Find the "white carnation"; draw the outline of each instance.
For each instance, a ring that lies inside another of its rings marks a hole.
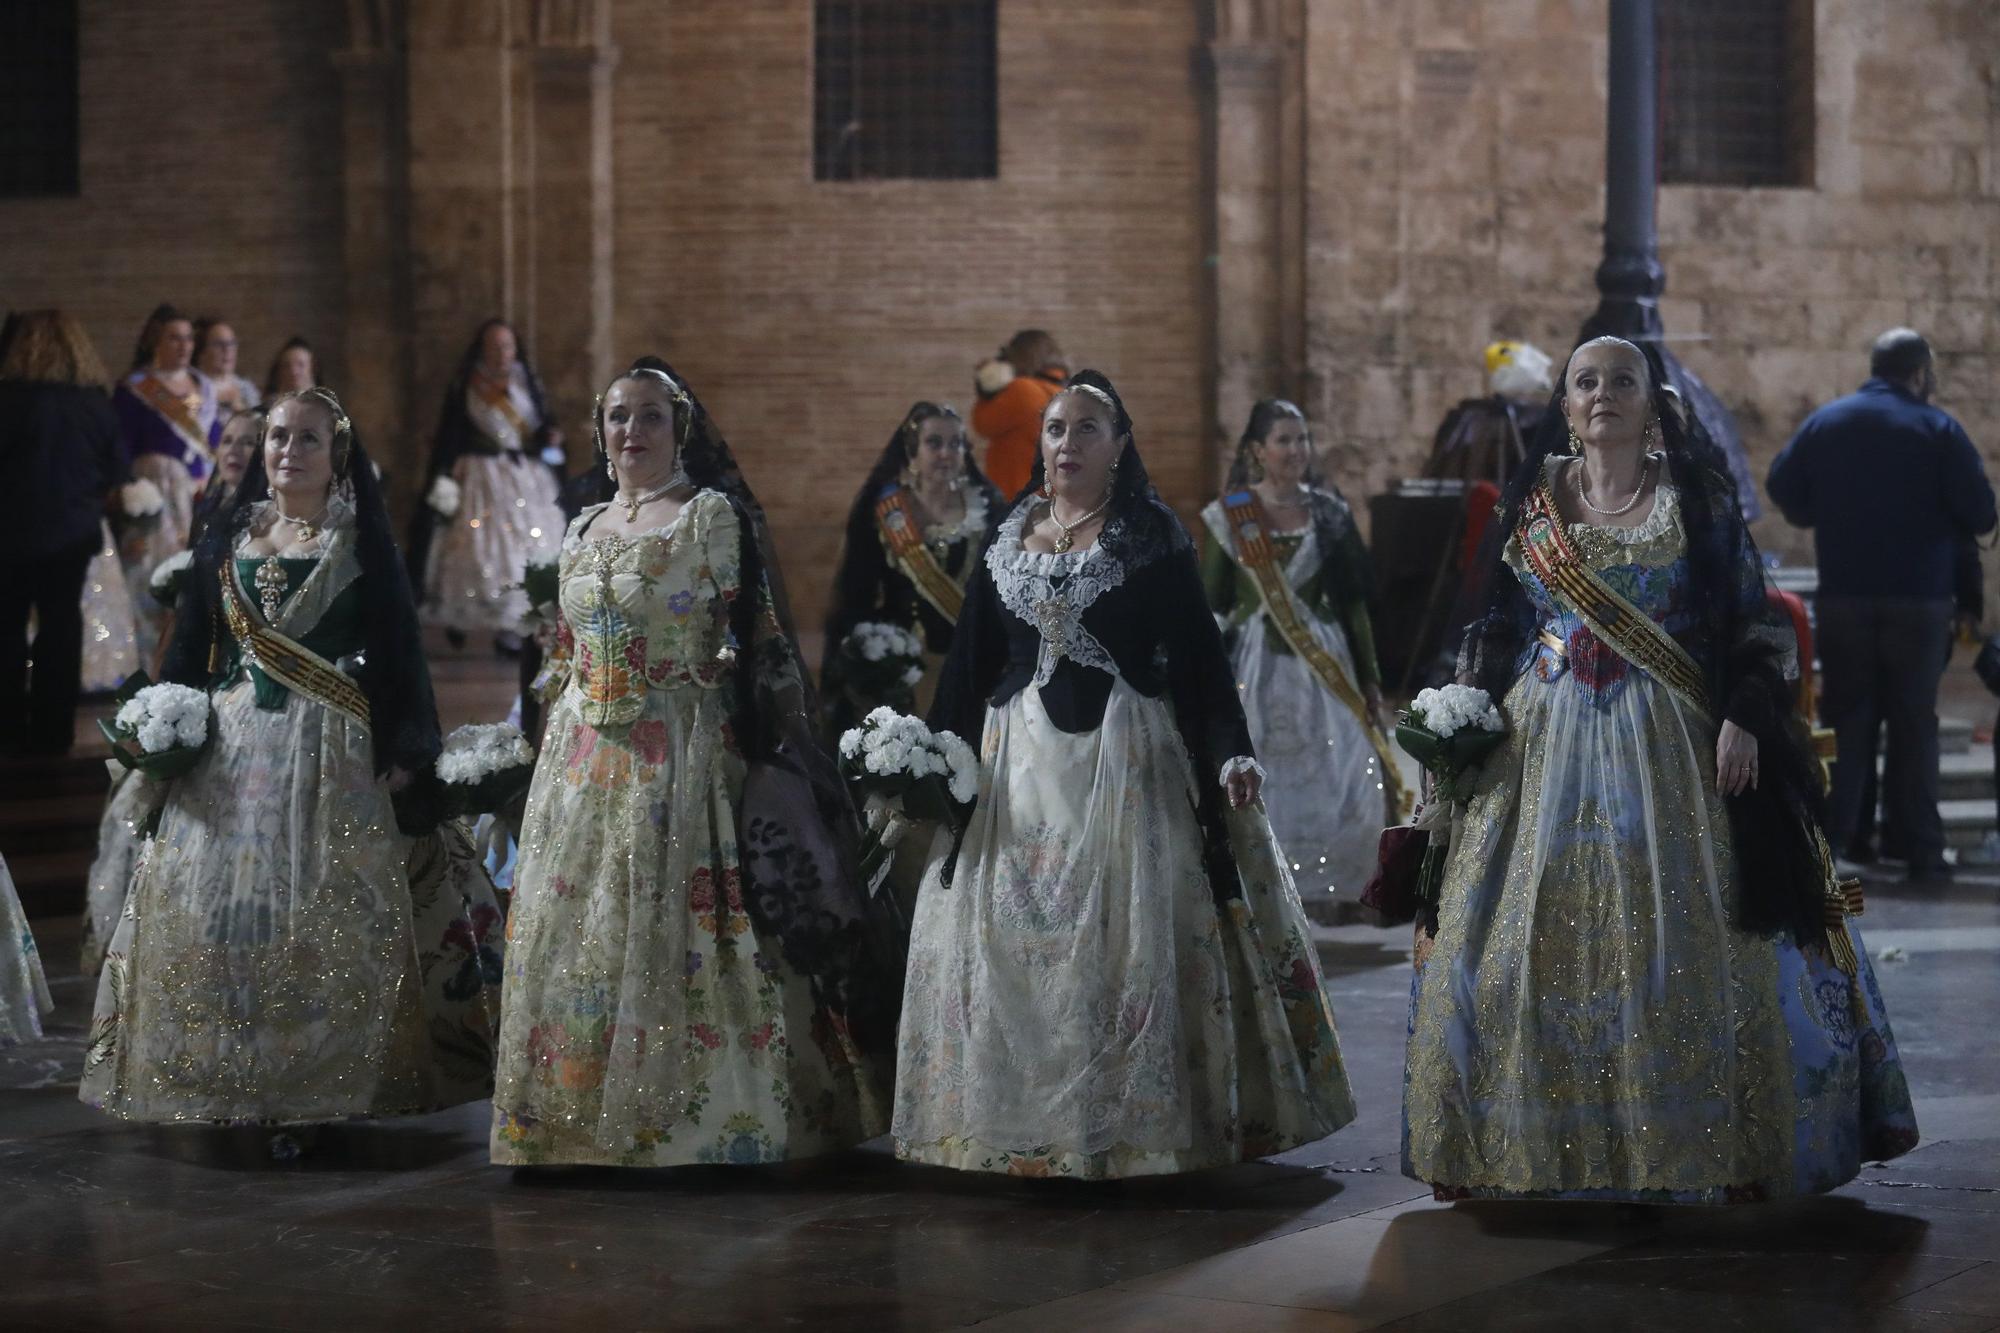
[[[120,707],[114,723],[118,730],[134,738],[146,753],[155,754],[182,747],[195,748],[205,743],[208,733],[209,700],[204,691],[178,684],[165,683],[146,686]]]
[[[441,516],[449,518],[457,513],[462,502],[461,487],[450,477],[442,474],[435,478],[426,496],[426,504]]]
[[[1421,690],[1411,703],[1412,718],[1439,738],[1446,738],[1469,726],[1496,732],[1505,729],[1498,710],[1485,690],[1458,684]]]
[[[156,591],[161,591],[168,587],[171,581],[191,567],[194,553],[190,550],[183,550],[167,557],[156,566],[149,578],[149,586]]]
[[[487,725],[471,724],[457,728],[447,737],[436,765],[438,777],[448,783],[470,786],[509,769],[534,764],[535,751],[520,729],[509,723]]]
[[[165,498],[156,484],[148,478],[140,478],[121,486],[119,494],[121,507],[126,516],[133,518],[145,518],[160,514],[165,509]]]

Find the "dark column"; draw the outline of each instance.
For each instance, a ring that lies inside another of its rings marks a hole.
[[[1604,257],[1595,274],[1601,302],[1582,330],[1585,339],[1606,334],[1655,340],[1663,333],[1657,302],[1664,285],[1664,271],[1658,259],[1656,222],[1657,170],[1658,57],[1654,0],[1612,0],[1610,7],[1608,74],[1605,233]]]

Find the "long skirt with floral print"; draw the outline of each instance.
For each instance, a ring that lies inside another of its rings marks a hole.
[[[292,693],[276,711],[257,708],[251,683],[244,679],[215,697],[209,746],[190,773],[172,782],[156,837],[141,857],[102,970],[81,1089],[83,1101],[134,1121],[295,1123],[419,1113],[482,1098],[490,1091],[500,920],[492,889],[463,826],[453,822],[422,838],[400,836],[366,728],[337,711]]]
[[[456,631],[514,631],[529,608],[521,585],[528,562],[555,559],[567,528],[554,475],[537,459],[514,451],[491,455],[470,455],[460,459],[452,473],[461,490],[460,506],[450,518],[440,519],[428,569],[423,608],[427,619]]]
[[[161,492],[165,508],[156,516],[134,523],[122,537],[121,554],[126,586],[133,604],[136,658],[138,665],[145,666],[154,660],[169,620],[169,610],[151,596],[151,573],[163,560],[188,548],[191,533],[193,509],[200,485],[180,460],[150,453],[138,457],[131,467],[135,478],[151,480]]]
[[[108,522],[101,524],[101,543],[88,567],[80,602],[84,625],[80,684],[84,694],[113,691],[139,667],[134,604]]]
[[[1109,1178],[1189,1171],[1275,1153],[1332,1133],[1353,1118],[1354,1108],[1306,917],[1263,812],[1254,806],[1230,816],[1240,893],[1219,906],[1204,866],[1189,763],[1165,701],[1143,697],[1119,680],[1097,731],[1073,734],[1057,729],[1033,688],[987,714],[981,789],[949,885],[942,879],[949,839],[940,833],[917,901],[899,1045],[894,1132],[898,1156],[933,1165],[1022,1175]]]
[[[843,1027],[817,1007],[808,984],[753,925],[743,899],[736,827],[744,767],[727,740],[724,695],[694,686],[649,691],[641,718],[628,728],[601,731],[584,721],[574,685],[553,708],[528,802],[510,922],[491,1153],[495,1163],[663,1166],[696,1163],[752,1164],[827,1152],[864,1141],[886,1129],[886,1108]]]
[[[1509,738],[1485,764],[1446,869],[1436,943],[1414,979],[1405,1081],[1403,1170],[1448,1197],[1522,1196],[1718,1204],[1824,1191],[1856,1176],[1861,1162],[1907,1152],[1918,1140],[1909,1091],[1865,946],[1849,922],[1858,975],[1842,973],[1824,948],[1749,936],[1731,926],[1736,870],[1725,809],[1714,782],[1715,727],[1648,675],[1607,656],[1616,681],[1594,677],[1595,659],[1554,680],[1529,671],[1506,698]]]

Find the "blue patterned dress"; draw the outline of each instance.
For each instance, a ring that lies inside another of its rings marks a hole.
[[[1505,558],[1529,591],[1540,629],[1564,651],[1532,638],[1503,706],[1511,734],[1484,768],[1445,874],[1436,944],[1414,981],[1405,1081],[1403,1170],[1448,1197],[1529,1196],[1699,1203],[1740,1201],[1824,1191],[1855,1177],[1861,1163],[1906,1152],[1918,1138],[1904,1075],[1865,949],[1848,924],[1860,967],[1852,981],[1823,950],[1746,934],[1730,924],[1738,887],[1729,824],[1714,778],[1717,723],[1615,652],[1536,582],[1512,541]],[[1600,577],[1685,644],[1697,628],[1678,496],[1662,483],[1651,516],[1632,529],[1570,525],[1578,551]],[[1761,573],[1746,562],[1744,594],[1761,596]]]

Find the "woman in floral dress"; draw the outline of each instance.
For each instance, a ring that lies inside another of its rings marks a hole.
[[[930,723],[981,744],[983,778],[961,842],[939,832],[917,902],[900,1033],[893,1134],[901,1158],[966,1170],[1094,1179],[1189,1171],[1269,1154],[1334,1133],[1355,1114],[1332,1017],[1298,895],[1257,798],[1263,782],[1187,533],[1150,487],[1123,404],[1105,377],[1089,370],[1073,376],[1047,407],[1031,493],[1000,526],[973,579]]]
[[[858,624],[875,621],[911,630],[923,641],[926,671],[915,692],[919,709],[928,707],[937,669],[948,649],[963,602],[964,590],[1004,502],[973,461],[961,419],[952,407],[921,400],[910,408],[851,505],[826,633],[821,681],[829,715],[828,732],[836,737],[885,700],[868,697],[842,674],[842,643]]]
[[[646,359],[611,383],[599,405],[598,455],[618,484],[617,500],[585,509],[567,533],[560,560],[560,624],[544,685],[554,696],[523,827],[513,903],[491,1150],[495,1163],[637,1166],[774,1161],[849,1146],[882,1132],[894,975],[878,958],[847,864],[842,796],[813,740],[797,650],[775,612],[758,506],[702,406],[665,363]]]
[[[265,446],[230,506],[208,527],[181,595],[163,679],[209,692],[209,737],[192,770],[170,782],[156,837],[140,861],[100,978],[80,1095],[85,1102],[132,1121],[292,1124],[426,1112],[488,1095],[500,915],[466,834],[456,822],[441,825],[434,763],[442,745],[411,596],[371,465],[330,390],[283,394],[271,408]]]
[[[1490,610],[1469,631],[1460,674],[1500,698],[1510,735],[1483,766],[1446,869],[1434,936],[1420,924],[1405,1081],[1404,1170],[1445,1197],[1547,1197],[1702,1203],[1736,1202],[1828,1190],[1918,1142],[1909,1094],[1879,991],[1819,828],[1821,778],[1795,713],[1796,639],[1765,598],[1761,565],[1719,450],[1687,432],[1665,399],[1658,362],[1624,340],[1603,337],[1576,349],[1532,455],[1503,502]]]

